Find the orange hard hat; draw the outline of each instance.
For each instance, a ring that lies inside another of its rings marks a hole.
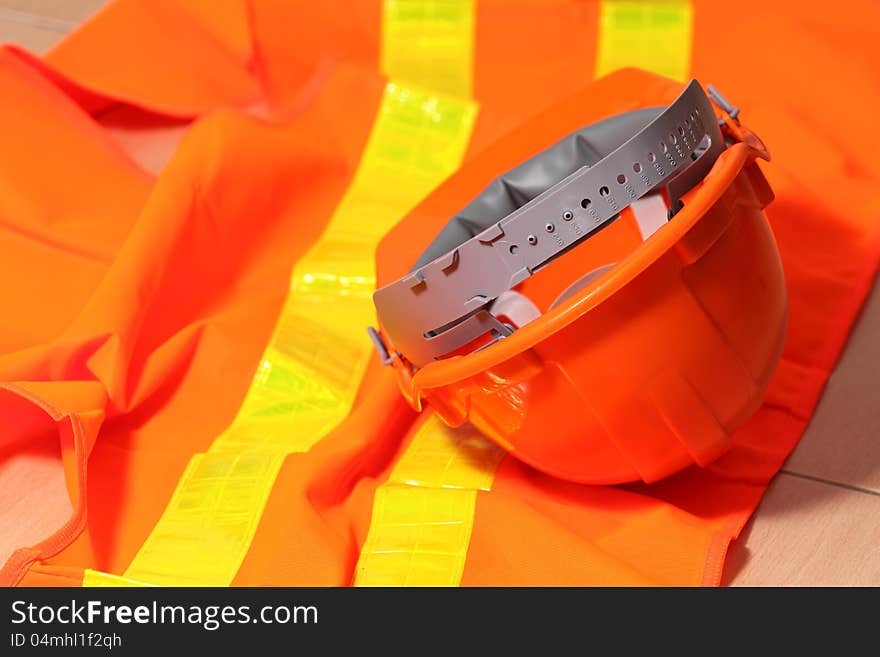
[[[468,421],[515,456],[550,474],[579,482],[606,483],[659,479],[692,464],[706,465],[725,451],[731,432],[757,408],[781,354],[787,319],[787,294],[781,262],[763,210],[773,195],[755,160],[770,158],[761,141],[740,122],[738,111],[710,86],[708,95],[694,79],[670,106],[629,111],[581,129],[499,177],[450,221],[406,276],[375,291],[379,330],[369,330],[383,359],[395,369],[404,396],[418,410],[426,400],[450,426]],[[476,160],[453,176],[468,176]]]

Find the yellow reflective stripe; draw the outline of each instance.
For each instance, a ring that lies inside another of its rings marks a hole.
[[[370,527],[357,565],[354,584],[359,586],[400,585],[456,585],[460,582],[472,530],[477,491],[489,489],[503,452],[468,426],[455,430],[447,427],[435,416],[430,415],[423,422],[386,482],[376,490]],[[384,0],[383,9],[382,71],[394,79],[413,80],[460,97],[472,95],[475,4],[472,0]]]
[[[431,413],[417,430],[410,444],[388,478],[376,491],[370,527],[357,565],[354,585],[359,586],[455,586],[460,583],[472,532],[477,492],[491,490],[496,468],[505,453],[469,425],[455,429],[449,428],[436,416]]]
[[[471,535],[477,492],[472,490],[450,490],[389,485],[383,485],[376,491],[369,535],[363,547],[357,568],[355,586],[457,586],[461,579]]]
[[[381,69],[389,78],[403,82],[411,82],[444,93],[461,97],[472,96],[475,11],[475,0],[385,0],[383,4],[381,51]]]
[[[83,575],[82,587],[148,587],[153,585],[147,584],[119,576],[90,569],[85,569]]]
[[[192,456],[163,514],[125,572],[125,578],[167,586],[223,586],[231,582],[241,563],[253,537],[267,499],[286,453],[209,453]]]
[[[692,8],[689,0],[602,0],[600,10],[596,77],[602,76],[623,67],[634,66],[683,81],[689,75],[692,37]]]
[[[228,585],[234,577],[250,545],[277,475],[287,454],[305,451],[348,414],[373,347],[363,332],[374,316],[370,295],[375,285],[373,253],[380,238],[438,183],[457,168],[465,152],[476,116],[476,104],[389,82],[355,177],[318,242],[294,267],[289,294],[274,333],[238,415],[228,429],[216,439],[207,453],[193,455],[161,518],[125,573],[127,579],[163,585]]]
[[[491,490],[495,468],[503,451],[469,425],[455,429],[448,427],[436,415],[432,414],[423,421],[411,443],[392,471],[387,483],[432,488],[479,490]]]

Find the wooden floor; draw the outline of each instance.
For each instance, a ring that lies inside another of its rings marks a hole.
[[[771,485],[756,514],[732,549],[725,573],[725,582],[735,585],[880,585],[880,393],[880,286],[875,286],[874,293],[864,310],[810,426],[793,455]],[[14,42],[41,54],[103,4],[106,0],[0,0],[0,42]]]

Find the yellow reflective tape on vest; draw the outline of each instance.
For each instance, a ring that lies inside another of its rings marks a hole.
[[[634,66],[679,80],[687,79],[690,68],[692,29],[692,8],[689,0],[602,0],[600,10],[596,67],[596,78],[623,67]]]
[[[358,586],[456,585],[460,582],[472,530],[477,491],[490,489],[502,451],[469,427],[451,429],[430,414],[423,422],[386,482],[375,493],[370,528],[357,565],[354,584]],[[469,1],[423,2],[419,0],[386,0],[384,4],[382,66],[400,79],[418,79],[438,89],[461,96],[471,96],[472,66],[474,3]]]
[[[156,586],[151,584],[147,584],[123,577],[90,569],[84,569],[83,576],[82,587],[109,587],[113,588],[128,587],[145,587]]]
[[[449,428],[432,413],[424,420],[386,482],[376,490],[370,527],[357,565],[354,584],[358,586],[455,586],[460,583],[472,532],[477,492],[490,490],[496,468],[505,453],[469,425],[455,429]]]
[[[294,267],[290,291],[273,336],[235,421],[205,453],[193,456],[160,520],[124,574],[125,579],[160,585],[227,586],[234,577],[250,545],[280,467],[288,454],[307,450],[350,412],[358,385],[373,351],[364,329],[375,317],[370,296],[375,284],[374,249],[383,235],[437,184],[457,168],[465,152],[476,116],[476,104],[389,82],[355,177],[320,239]]]
[[[410,82],[444,93],[461,97],[472,96],[475,0],[384,0],[383,7],[381,54],[381,70],[391,78],[405,83]]]

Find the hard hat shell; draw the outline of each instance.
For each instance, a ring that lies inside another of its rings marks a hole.
[[[618,220],[516,287],[544,313],[502,340],[474,353],[434,361],[416,371],[397,353],[392,359],[404,396],[418,409],[424,400],[453,427],[468,421],[517,457],[549,474],[580,482],[615,483],[639,480],[652,482],[693,464],[706,465],[726,450],[731,432],[759,407],[764,390],[781,355],[787,320],[787,295],[782,265],[763,208],[773,197],[755,159],[768,157],[760,140],[719,109],[732,144],[723,151],[707,176],[683,198],[684,208],[643,243],[629,207]],[[572,282],[609,263],[615,263],[574,293],[552,303]],[[481,163],[478,157],[451,178],[470,176]]]

